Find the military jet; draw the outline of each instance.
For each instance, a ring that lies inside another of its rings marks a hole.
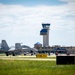
[[[20,44],[22,43],[15,43],[15,46],[11,47],[9,47],[6,41],[7,40],[2,40],[0,49],[0,53],[5,53],[7,55],[5,56],[11,55],[16,56],[14,55],[19,55],[23,54],[26,55],[27,53],[31,53],[31,55],[32,55],[38,52],[38,50],[34,48],[28,47],[30,46],[22,45]]]
[[[0,53],[4,53],[5,51],[5,53],[8,52],[9,48],[10,49],[6,41],[4,40],[3,39],[0,45]]]

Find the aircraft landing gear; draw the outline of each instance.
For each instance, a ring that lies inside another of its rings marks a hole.
[[[23,55],[26,56],[26,54]]]
[[[14,52],[12,55],[15,56]]]
[[[6,53],[5,52],[6,56],[10,55],[7,53]]]

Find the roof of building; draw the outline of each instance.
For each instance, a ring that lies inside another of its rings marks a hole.
[[[38,43],[34,43],[38,45],[38,44],[42,44],[40,42],[36,42]]]
[[[45,24],[43,22],[42,26],[45,27],[46,26],[50,26],[50,24],[49,23]]]

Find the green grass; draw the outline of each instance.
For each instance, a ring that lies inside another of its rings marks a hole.
[[[0,75],[75,75],[75,65],[56,65],[56,62],[54,61],[33,61],[29,60],[31,61],[23,60],[0,60]]]

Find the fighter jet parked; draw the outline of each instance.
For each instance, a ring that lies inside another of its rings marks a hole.
[[[0,53],[5,53],[6,55],[7,56],[12,54],[13,56],[22,54],[26,55],[27,53],[31,53],[32,56],[33,54],[38,52],[38,50],[34,48],[29,48],[31,47],[24,45],[19,44],[21,43],[15,43],[15,47],[9,47],[6,41],[7,40],[2,40],[0,49]]]
[[[4,40],[3,39],[0,45],[0,53],[2,53],[6,52],[10,49],[6,41]]]

